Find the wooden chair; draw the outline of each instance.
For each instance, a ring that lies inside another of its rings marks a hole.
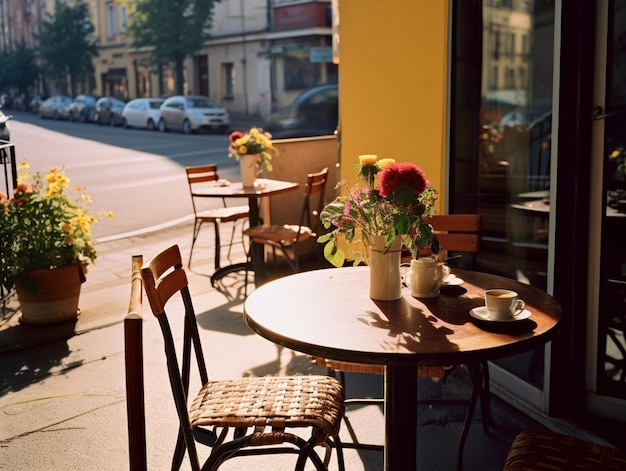
[[[503,471],[534,471],[559,470],[616,471],[626,469],[626,451],[612,447],[598,444],[585,440],[544,429],[524,430],[515,438],[507,455]]]
[[[171,470],[179,470],[186,449],[193,471],[217,469],[226,460],[238,456],[277,453],[298,453],[296,469],[301,471],[308,460],[312,461],[317,470],[325,470],[330,459],[331,447],[335,447],[340,471],[344,469],[343,453],[338,435],[344,408],[342,386],[336,379],[326,376],[315,375],[209,380],[194,310],[178,245],[173,245],[159,253],[141,267],[141,274],[145,291],[152,311],[159,322],[163,334],[169,379],[180,424]],[[190,377],[194,356],[202,387],[188,402]],[[170,319],[184,324],[182,347],[177,349],[170,328]],[[180,295],[184,305],[184,312],[166,315],[165,306],[174,295]],[[210,446],[212,450],[204,464],[200,465],[195,442]],[[310,429],[308,441],[294,433],[294,429]],[[325,448],[324,461],[314,449],[318,446]]]
[[[462,469],[462,465],[464,445],[473,417],[475,408],[480,398],[481,404],[481,409],[484,433],[488,433],[491,416],[489,398],[489,381],[488,366],[486,362],[465,364],[472,384],[472,393],[469,399],[439,399],[419,401],[420,404],[439,405],[465,405],[468,409],[457,447],[457,469]],[[446,251],[474,253],[479,249],[481,224],[482,220],[479,214],[455,214],[453,215],[435,215],[429,221],[432,225],[439,240],[441,248]],[[337,375],[345,386],[345,372],[355,373],[384,374],[384,365],[359,364],[320,358],[312,358],[318,365],[328,367],[332,373]],[[460,365],[444,366],[418,366],[418,376],[436,378],[444,381],[453,370]],[[355,398],[346,400],[346,405],[357,404],[383,404],[383,398]],[[359,443],[355,442],[351,443],[344,443],[343,447],[350,448],[381,450],[383,446]]]
[[[214,228],[215,238],[215,269],[220,268],[221,247],[220,234],[220,223],[233,222],[232,230],[229,245],[229,256],[234,240],[236,227],[235,223],[242,219],[248,219],[249,215],[249,208],[247,205],[235,206],[227,206],[225,198],[222,199],[223,207],[204,210],[199,209],[199,200],[203,198],[199,193],[195,191],[201,184],[214,184],[220,179],[217,170],[217,165],[211,164],[206,165],[190,166],[185,168],[195,217],[192,243],[187,266],[191,269],[191,263],[194,246],[203,223],[212,223]]]
[[[271,247],[275,258],[276,249],[280,250],[289,265],[294,272],[299,272],[299,245],[306,240],[316,237],[315,228],[319,221],[319,216],[324,204],[324,194],[328,173],[328,168],[324,168],[321,172],[309,174],[305,183],[303,203],[298,223],[293,225],[288,224],[282,225],[261,225],[249,228],[243,232],[250,238],[252,243],[262,244]]]

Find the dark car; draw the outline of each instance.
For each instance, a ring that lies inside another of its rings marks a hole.
[[[94,122],[95,111],[96,97],[88,95],[82,95],[82,94],[75,97],[73,102],[69,105],[69,117],[70,121],[90,122]]]
[[[328,135],[334,134],[338,123],[338,84],[327,84],[314,87],[301,93],[290,105],[283,109],[272,113],[265,121],[263,129],[271,133],[273,138],[279,139]]]
[[[70,97],[62,95],[55,95],[43,101],[39,106],[38,113],[41,118],[64,119],[69,119],[69,105],[73,102]]]
[[[122,125],[122,111],[126,103],[113,97],[102,97],[97,100],[95,107],[94,121],[99,124],[108,124],[112,126]]]

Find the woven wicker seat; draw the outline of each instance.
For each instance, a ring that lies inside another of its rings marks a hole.
[[[235,223],[240,220],[247,220],[249,216],[249,207],[244,205],[238,206],[227,206],[225,199],[222,199],[223,207],[201,210],[199,207],[199,201],[203,197],[196,191],[201,185],[214,184],[220,179],[217,170],[217,165],[211,164],[206,165],[192,166],[185,168],[195,217],[192,242],[187,266],[190,268],[194,247],[203,223],[212,223],[214,228],[215,246],[215,269],[219,269],[221,265],[221,250],[222,246],[220,238],[220,224],[231,222]],[[228,246],[229,249],[228,256],[233,245],[236,227],[233,223],[230,239]]]
[[[343,455],[338,436],[344,409],[343,387],[335,378],[318,375],[309,375],[209,380],[186,276],[178,246],[174,245],[157,254],[141,268],[141,275],[151,310],[159,322],[164,338],[169,378],[180,423],[179,433],[171,469],[179,470],[186,449],[193,470],[215,470],[226,460],[237,456],[276,453],[294,453],[299,454],[295,469],[301,470],[309,459],[319,471],[327,468],[333,446],[337,449],[337,458],[340,470],[344,470]],[[185,309],[178,320],[184,323],[183,343],[179,363],[165,305],[177,293],[181,295]],[[193,349],[202,386],[188,404]],[[200,464],[196,448],[196,441],[213,448],[204,465]],[[320,445],[325,451],[323,461],[315,450]],[[301,438],[309,430],[309,439]],[[304,429],[297,435],[296,429]]]
[[[601,445],[563,434],[541,429],[523,431],[514,440],[506,459],[503,471],[517,471],[580,470],[593,471],[626,470],[626,451],[611,447]]]
[[[305,185],[304,196],[299,222],[293,225],[261,225],[247,229],[243,232],[254,243],[270,246],[274,252],[274,258],[276,249],[280,250],[294,273],[299,271],[299,244],[316,236],[314,229],[319,220],[319,215],[324,203],[324,194],[328,173],[328,168],[324,168],[320,172],[309,174]],[[317,196],[316,204],[311,203],[312,194]]]

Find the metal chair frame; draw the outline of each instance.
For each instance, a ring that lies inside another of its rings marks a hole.
[[[177,441],[172,462],[172,470],[179,470],[187,450],[193,471],[217,469],[226,460],[239,456],[291,453],[298,456],[295,470],[302,470],[309,459],[318,471],[325,470],[330,459],[331,449],[336,447],[339,469],[344,470],[343,452],[339,438],[339,428],[343,411],[343,388],[337,380],[323,376],[308,375],[209,381],[192,301],[178,246],[173,245],[157,254],[140,268],[143,284],[152,312],[158,320],[163,334],[169,379],[180,424]],[[182,359],[180,363],[165,307],[169,300],[179,293],[184,304]],[[197,395],[188,403],[191,368],[194,356],[202,385]],[[213,449],[204,464],[200,464],[195,442],[209,446]],[[310,428],[311,435],[308,441],[287,429]],[[326,451],[323,461],[315,450],[316,445],[324,447]],[[273,397],[282,397],[289,407],[281,407],[283,401],[272,402]],[[300,398],[299,407],[289,400],[294,396]],[[232,439],[226,439],[232,429]]]
[[[205,222],[213,224],[215,236],[215,257],[214,265],[216,270],[220,268],[221,264],[221,252],[220,223],[233,222],[229,245],[228,246],[228,257],[230,257],[232,247],[235,239],[236,225],[237,221],[242,220],[247,220],[249,216],[249,208],[247,205],[233,206],[228,206],[225,198],[222,198],[223,207],[200,211],[197,207],[196,200],[202,198],[202,194],[193,190],[200,184],[208,184],[219,181],[219,177],[217,165],[213,164],[190,166],[185,168],[189,187],[194,215],[194,224],[192,242],[187,266],[191,269],[191,263],[194,247],[203,223]]]

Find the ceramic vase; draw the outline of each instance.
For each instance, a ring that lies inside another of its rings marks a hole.
[[[258,170],[259,154],[244,154],[239,158],[241,176],[241,180],[244,187],[253,187],[258,174],[259,168]]]
[[[389,247],[385,247],[385,240],[384,236],[370,236],[370,260],[369,264],[370,272],[370,298],[376,300],[385,301],[396,300],[401,297],[401,276],[400,272],[401,256],[401,250],[402,246],[400,237],[397,237]]]
[[[81,285],[85,280],[85,267],[77,263],[58,268],[52,269],[31,270],[24,274],[29,278],[29,283],[33,283],[36,288],[36,293],[17,281],[15,287],[21,310],[21,322],[32,324],[46,324],[66,321],[76,318],[79,313],[78,305]]]

